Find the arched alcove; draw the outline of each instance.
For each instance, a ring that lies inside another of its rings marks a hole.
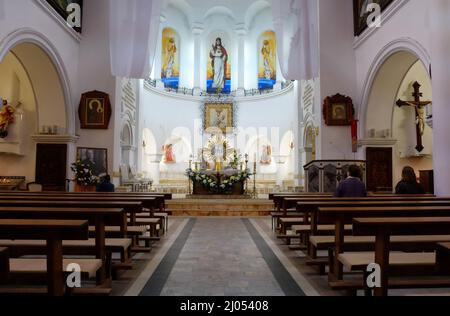
[[[70,85],[66,69],[62,60],[56,48],[44,35],[32,29],[27,28],[23,28],[11,33],[0,44],[0,63],[8,53],[13,53],[18,59],[26,70],[32,84],[37,104],[39,126],[46,125],[58,125],[69,135],[75,135],[75,108],[72,106]]]
[[[59,134],[60,139],[59,143],[71,143],[72,137],[61,137],[61,135],[74,135],[75,122],[73,108],[70,101],[70,92],[66,72],[60,57],[53,45],[41,34],[26,28],[12,33],[0,43],[0,67],[10,69],[2,74],[2,86],[5,90],[0,89],[0,97],[5,98],[12,104],[23,103],[16,113],[20,113],[20,120],[16,117],[17,124],[10,126],[18,131],[12,133],[2,142],[12,144],[18,149],[13,151],[15,155],[2,155],[0,162],[0,168],[4,175],[17,176],[25,176],[27,182],[35,181],[36,167],[36,147],[34,141],[41,142],[39,137],[35,138],[36,134],[50,131]],[[68,170],[67,163],[53,164],[59,170],[49,170],[38,174],[59,174],[59,187],[63,188]],[[39,179],[45,185],[46,179]]]
[[[431,82],[429,74],[429,61],[427,52],[416,42],[406,39],[393,42],[379,53],[371,69],[366,84],[362,106],[359,113],[360,121],[360,133],[363,140],[363,156],[368,161],[367,178],[369,188],[381,187],[388,188],[395,185],[400,179],[402,168],[407,165],[411,166],[417,170],[432,170],[432,132],[430,127],[426,127],[425,134],[420,136],[426,147],[421,153],[413,148],[418,144],[416,132],[416,113],[413,107],[406,106],[399,108],[396,104],[397,100],[414,101],[412,84],[416,81],[420,81],[424,93],[422,100],[431,99]],[[392,183],[387,183],[383,186],[378,183],[379,179],[392,179]]]

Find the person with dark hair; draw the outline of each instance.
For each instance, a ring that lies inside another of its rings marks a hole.
[[[348,198],[357,197],[367,197],[367,192],[365,184],[361,181],[362,175],[361,169],[357,165],[353,165],[349,167],[347,179],[341,182],[335,193],[335,197],[350,197]]]
[[[107,175],[103,177],[103,181],[97,186],[97,192],[101,192],[110,193],[115,192],[115,187],[113,183],[111,183],[111,179],[110,175]]]
[[[425,194],[425,190],[423,186],[419,183],[418,184],[416,174],[413,168],[409,166],[407,166],[403,168],[402,175],[402,180],[397,184],[396,189],[396,194],[401,194],[405,195],[410,194],[412,195],[417,194]]]

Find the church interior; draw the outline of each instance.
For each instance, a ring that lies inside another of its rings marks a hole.
[[[450,123],[450,64],[450,0],[125,0],[0,0],[0,296],[214,296],[218,297],[335,296],[450,296]],[[357,194],[356,185],[362,186],[362,194]]]

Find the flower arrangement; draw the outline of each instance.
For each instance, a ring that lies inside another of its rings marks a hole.
[[[85,186],[94,186],[98,184],[99,182],[99,178],[93,174],[93,172],[92,167],[84,163],[80,160],[77,160],[76,162],[71,165],[71,170],[74,172],[75,176],[75,180],[78,185]]]
[[[240,154],[239,156],[236,150],[234,150],[233,155],[232,161],[230,162],[230,166],[234,169],[238,169],[238,167],[241,161],[242,157]]]
[[[189,169],[186,171],[186,175],[194,182],[202,184],[204,188],[213,193],[220,194],[225,194],[231,192],[235,184],[244,182],[251,177],[251,173],[247,170],[238,172],[238,173],[229,177],[223,177],[219,179],[214,175],[210,175]]]

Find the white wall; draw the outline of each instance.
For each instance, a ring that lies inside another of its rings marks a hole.
[[[185,154],[181,160],[177,159],[179,163],[188,163],[191,152],[196,158],[199,149],[206,145],[209,135],[204,135],[203,144],[201,138],[203,124],[201,111],[205,100],[198,98],[188,98],[157,91],[151,91],[143,88],[141,95],[140,112],[140,135],[146,129],[150,130],[156,141],[153,150],[146,148],[148,154],[154,154],[161,153],[161,148],[174,136],[180,136],[186,140],[190,150]],[[252,98],[247,98],[236,99],[237,119],[236,126],[240,130],[239,135],[229,136],[230,140],[236,143],[235,147],[243,154],[248,153],[252,162],[254,152],[246,152],[250,143],[254,141],[254,136],[266,136],[272,143],[274,155],[287,154],[288,140],[293,140],[297,145],[298,107],[296,87],[279,95]],[[291,159],[289,173],[293,176],[298,170],[298,158],[295,154]],[[294,137],[290,136],[289,131],[293,131]],[[149,168],[142,166],[144,170]]]
[[[376,65],[377,56],[387,48],[392,43],[396,41],[401,41],[404,39],[412,43],[409,45],[401,43],[405,50],[409,50],[409,46],[414,46],[424,48],[424,53],[429,55],[430,43],[430,33],[428,17],[429,6],[428,1],[414,0],[402,0],[393,3],[392,9],[397,4],[403,4],[400,9],[391,15],[389,19],[383,21],[382,27],[374,30],[368,38],[363,41],[355,42],[356,67],[357,101],[359,103],[358,114],[361,125],[361,135],[363,137],[366,129],[364,125],[367,105],[363,103],[363,96],[365,90],[370,72]]]
[[[70,91],[67,97],[74,115],[75,111],[75,105],[79,100],[78,92],[76,88],[78,80],[77,76],[78,70],[79,42],[75,37],[71,36],[62,24],[55,19],[34,0],[23,0],[19,1],[2,1],[3,11],[4,15],[0,16],[0,38],[2,40],[15,33],[26,33],[25,37],[30,37],[30,34],[38,33],[40,37],[46,38],[48,43],[56,57],[61,61],[61,70],[67,77],[67,82]],[[11,47],[5,47],[8,43],[4,42],[0,44],[0,54],[3,54],[3,49]],[[65,107],[62,103],[60,106]],[[70,132],[74,133],[74,129]]]
[[[332,96],[338,93],[346,95],[352,98],[357,107],[355,72],[356,68],[354,53],[352,48],[353,38],[353,6],[352,1],[344,0],[320,0],[319,5],[319,15],[320,25],[319,29],[320,37],[320,96],[316,101],[316,107],[322,109],[323,100],[328,96]],[[321,135],[319,136],[321,141],[318,152],[318,159],[354,159],[355,155],[352,153],[351,134],[350,127],[329,127],[322,123]]]
[[[118,151],[115,147],[120,148],[120,138],[115,138],[115,130],[116,126],[120,134],[120,123],[117,122],[116,110],[116,79],[111,75],[109,45],[109,22],[107,6],[107,0],[84,1],[83,30],[83,37],[80,44],[78,78],[78,89],[77,108],[82,94],[89,91],[98,90],[109,94],[113,111],[108,130],[87,130],[79,128],[79,121],[77,118],[77,133],[80,137],[77,146],[81,147],[108,148],[108,172],[117,171],[120,161],[120,155],[117,155]],[[68,157],[74,161],[75,157]]]

